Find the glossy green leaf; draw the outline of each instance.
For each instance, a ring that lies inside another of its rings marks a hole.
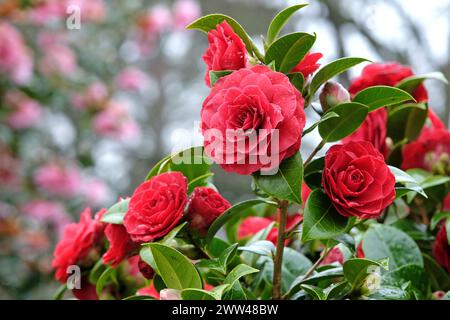
[[[253,253],[259,255],[263,255],[267,256],[272,257],[275,251],[275,247],[273,243],[270,241],[265,240],[261,240],[248,244],[250,245],[239,247],[239,250],[242,251]]]
[[[304,211],[302,241],[316,240],[331,239],[338,236],[346,231],[350,220],[344,217],[337,212],[328,197],[320,190],[318,189],[312,191],[306,203]]]
[[[396,85],[397,88],[400,88],[408,92],[413,93],[416,88],[423,82],[428,79],[437,80],[442,82],[448,85],[448,81],[445,77],[441,72],[434,72],[432,73],[428,73],[428,74],[412,76],[405,79]]]
[[[199,274],[195,267],[185,256],[175,249],[165,245],[157,243],[146,244],[150,249],[159,274],[168,288],[180,290],[187,289],[187,288],[202,289],[203,284]]]
[[[264,175],[260,173],[255,174],[254,176],[256,184],[267,194],[277,199],[290,201],[298,204],[302,204],[301,195],[301,189],[303,177],[303,162],[301,158],[300,153],[296,153],[295,155],[283,161],[279,167],[277,173],[274,175]]]
[[[276,40],[266,51],[265,59],[265,63],[274,62],[276,70],[285,73],[289,73],[305,56],[310,50],[316,39],[315,35],[308,34],[308,33],[297,32],[288,34]]]
[[[234,71],[230,70],[222,70],[218,71],[211,71],[209,72],[210,82],[211,87],[213,87],[219,79],[232,73]]]
[[[305,82],[305,79],[302,73],[298,72],[293,72],[295,73],[289,73],[288,76],[290,81],[298,91],[302,93],[303,91],[304,86]]]
[[[351,57],[343,58],[336,60],[325,66],[320,69],[312,79],[309,91],[310,98],[320,87],[322,85],[329,80],[334,77],[344,72],[350,68],[368,60],[363,58]]]
[[[209,292],[205,290],[201,289],[185,289],[181,291],[181,296],[182,300],[197,300],[201,301],[206,300],[216,300],[216,298]]]
[[[206,239],[206,243],[210,243],[214,236],[224,224],[228,221],[233,217],[250,208],[258,204],[264,203],[276,206],[278,205],[274,202],[269,201],[262,199],[253,199],[251,200],[244,201],[233,206],[226,211],[216,219],[210,227]]]
[[[100,276],[97,281],[96,286],[96,293],[98,297],[101,297],[104,287],[112,282],[117,282],[117,280],[115,277],[116,271],[117,270],[112,268],[108,267]]]
[[[389,270],[393,270],[402,266],[409,264],[414,264],[423,267],[423,259],[420,250],[414,240],[405,233],[393,227],[381,225],[372,225],[364,235],[362,247],[366,258],[374,260],[389,258]]]
[[[374,86],[363,90],[356,94],[354,98],[353,97],[353,102],[357,102],[369,106],[369,113],[379,108],[401,103],[408,101],[415,101],[415,99],[408,93],[400,89],[394,87],[384,86]]]
[[[308,5],[306,4],[301,4],[297,5],[291,6],[279,12],[273,19],[270,24],[268,28],[266,40],[266,44],[269,45],[275,40],[281,31],[284,26],[289,20],[294,13],[306,6]]]
[[[348,260],[344,263],[343,268],[344,275],[346,279],[352,286],[352,290],[356,290],[362,286],[367,277],[371,274],[375,272],[381,276],[381,269],[387,269],[387,261],[377,261],[366,259],[353,258]]]
[[[115,204],[106,211],[103,215],[101,219],[102,222],[113,224],[121,224],[123,223],[123,219],[128,209],[130,199],[128,198],[129,199],[124,199]]]
[[[395,286],[400,288],[408,283],[417,298],[422,299],[429,297],[430,293],[430,285],[428,277],[423,267],[419,266],[415,264],[407,264],[409,265],[404,265],[394,270],[387,273],[383,276],[383,284],[386,285]]]
[[[251,267],[245,264],[239,264],[229,273],[225,279],[224,283],[233,286],[235,282],[239,281],[239,279],[247,275],[255,273],[259,271],[260,270]]]
[[[186,27],[186,29],[194,29],[202,31],[206,33],[211,30],[216,29],[217,25],[223,22],[225,19],[228,23],[236,34],[241,38],[244,43],[246,47],[248,52],[252,53],[254,50],[254,46],[250,37],[241,25],[237,21],[230,17],[222,14],[210,14],[200,18],[196,20]]]
[[[321,119],[312,125],[308,128],[304,130],[302,135],[304,136],[311,132],[320,124],[326,121],[331,118],[336,118],[340,115],[334,112],[328,112],[324,114]]]
[[[432,230],[436,229],[436,228],[443,219],[450,219],[450,211],[447,211],[443,212],[439,212],[434,214],[432,218],[430,223],[430,227]]]
[[[324,141],[328,142],[332,142],[340,140],[349,135],[359,128],[364,121],[368,113],[368,107],[359,103],[344,103],[331,108],[328,112],[335,112],[339,117],[333,117],[319,124],[319,132]]]

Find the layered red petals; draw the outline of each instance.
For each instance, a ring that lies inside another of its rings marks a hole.
[[[245,67],[247,62],[246,49],[244,43],[227,22],[223,21],[222,23],[217,25],[216,29],[212,30],[208,32],[208,38],[209,46],[203,56],[203,59],[207,66],[207,71],[205,75],[205,83],[210,87],[210,80],[209,71],[234,70],[238,70]]]
[[[184,209],[187,203],[187,179],[180,172],[170,172],[156,176],[141,184],[135,191],[130,200],[128,211],[125,215],[123,223],[128,233],[133,241],[138,243],[147,242],[160,238],[167,234],[180,220],[183,216]]]
[[[205,101],[201,112],[202,128],[206,153],[227,171],[247,175],[260,170],[269,170],[277,167],[282,160],[293,155],[300,148],[302,132],[305,124],[304,101],[300,93],[289,81],[288,77],[265,66],[256,66],[248,69],[242,69],[222,78],[218,81]]]
[[[230,203],[225,199],[218,192],[211,188],[205,187],[196,187],[194,190],[189,199],[189,208],[187,214],[187,219],[189,220],[191,229],[195,230],[198,234],[204,236],[207,232],[209,227],[214,221],[218,217],[224,212],[231,207]]]
[[[320,66],[321,65],[317,62],[323,57],[323,53],[307,53],[305,57],[299,63],[296,67],[293,68],[291,72],[294,73],[299,72],[297,73],[302,73],[305,79],[307,78],[317,70]]]
[[[326,193],[329,197],[337,211],[342,215],[347,217],[354,216],[361,218],[377,218],[382,212],[382,210],[392,203],[395,198],[395,178],[387,166],[381,153],[374,148],[372,144],[361,141],[355,142],[351,141],[343,145],[336,145],[330,148],[325,158],[325,167],[323,173],[323,185]]]
[[[119,264],[126,258],[132,254],[138,247],[138,244],[132,241],[126,229],[123,225],[115,224],[109,224],[105,229],[105,234],[109,242],[109,247],[107,252],[103,256],[103,264],[111,264],[111,267],[115,267]]]
[[[56,247],[54,253],[54,258],[52,262],[52,267],[56,269],[55,278],[61,282],[65,282],[68,277],[68,267],[74,265],[83,265],[90,252],[96,250],[103,236],[103,232],[105,227],[104,223],[100,222],[101,217],[106,210],[107,209],[103,209],[96,214],[94,220],[92,217],[91,210],[88,208],[82,212],[79,222],[70,224],[65,228],[63,235]]]

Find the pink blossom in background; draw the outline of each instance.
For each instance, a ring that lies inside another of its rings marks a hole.
[[[139,21],[139,23],[141,30],[150,34],[155,35],[159,34],[167,30],[171,26],[172,22],[172,18],[170,10],[164,5],[154,5]]]
[[[103,0],[65,0],[64,3],[65,8],[72,6],[79,6],[81,14],[81,18],[83,21],[100,22],[104,20],[106,15],[106,8]]]
[[[21,206],[21,211],[26,215],[43,223],[48,223],[53,224],[61,235],[64,228],[71,220],[65,208],[61,204],[54,202],[43,200],[34,200],[29,202],[28,202]]]
[[[71,97],[71,103],[74,108],[79,110],[94,109],[98,109],[100,105],[102,105],[107,98],[109,94],[108,89],[103,83],[99,82],[95,82],[88,86],[86,90]]]
[[[29,128],[37,124],[41,118],[42,114],[42,107],[35,101],[29,98],[20,92],[18,91],[11,91],[6,94],[4,100],[6,105],[10,110],[10,111],[7,117],[7,121],[8,125],[14,129],[24,129]]]
[[[179,29],[183,29],[189,24],[201,16],[201,10],[200,5],[197,1],[193,0],[178,0],[173,7],[173,16],[174,26]]]
[[[136,136],[139,132],[139,128],[137,124],[130,116],[128,110],[128,106],[122,102],[118,101],[110,101],[106,106],[105,110],[96,115],[93,121],[93,128],[96,133],[101,136],[117,139],[122,141],[130,139]]]
[[[128,90],[139,91],[144,89],[149,86],[150,80],[148,76],[142,71],[138,69],[130,67],[125,69],[117,76],[116,81],[119,88],[123,90]]]
[[[109,196],[110,190],[107,184],[103,181],[97,178],[92,178],[84,180],[81,189],[81,196],[85,199],[87,206],[93,206],[93,207],[102,205],[107,201]]]
[[[29,81],[32,77],[33,63],[29,50],[26,46],[22,37],[18,30],[10,24],[6,22],[0,22],[0,73],[5,73],[9,79],[18,84],[23,84]]]
[[[74,72],[76,70],[77,66],[76,56],[72,50],[68,46],[60,44],[55,44],[44,48],[44,58],[40,62],[39,68],[43,74],[48,75],[54,73],[67,76]]]
[[[75,168],[70,166],[64,167],[55,163],[51,163],[42,166],[36,170],[33,177],[36,185],[44,191],[50,194],[67,198],[71,198],[76,196],[79,194],[82,181],[79,171]]]
[[[8,191],[17,191],[20,185],[21,179],[20,175],[21,169],[21,164],[19,160],[12,155],[8,149],[0,145],[0,188],[3,192]]]
[[[28,12],[29,20],[33,23],[41,25],[56,21],[62,18],[66,13],[66,8],[63,1],[59,0],[47,0],[45,1],[41,1],[41,3],[33,5],[33,6]]]

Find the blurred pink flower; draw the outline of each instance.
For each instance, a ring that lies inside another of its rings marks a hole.
[[[59,0],[45,0],[47,1],[42,1],[38,4],[33,5],[33,7],[28,11],[29,19],[32,23],[41,25],[46,24],[50,22],[56,21],[62,17],[66,14],[66,8],[63,1]]]
[[[103,0],[65,0],[65,4],[66,8],[70,6],[79,6],[81,14],[81,20],[86,21],[98,22],[103,21],[106,15],[106,8]]]
[[[26,46],[22,37],[18,30],[8,23],[0,21],[0,72],[5,74],[14,82],[18,84],[23,84],[29,81],[32,76],[33,62],[29,50]]]
[[[34,174],[34,181],[36,185],[44,191],[50,194],[67,198],[71,198],[76,196],[79,194],[81,185],[81,177],[79,172],[76,168],[69,166],[64,167],[55,163],[50,163],[45,165],[44,165],[37,169]]]
[[[64,228],[71,220],[65,208],[61,204],[54,202],[43,200],[33,200],[22,205],[20,209],[26,215],[43,223],[49,223],[54,225],[57,229],[61,235]]]
[[[189,24],[201,16],[201,9],[199,3],[194,0],[178,0],[173,7],[173,18],[175,27],[179,29],[183,29]]]
[[[117,76],[116,81],[119,88],[123,90],[130,90],[139,91],[147,88],[150,82],[149,77],[142,71],[138,69],[130,67],[125,69]]]
[[[20,172],[21,168],[20,161],[12,155],[10,151],[6,148],[0,145],[0,190],[17,191],[21,181],[20,176]]]
[[[68,46],[60,44],[54,44],[45,48],[44,49],[44,58],[40,62],[39,66],[42,73],[46,75],[50,74],[55,73],[62,75],[69,75],[75,71],[77,67],[76,57],[74,53]]]
[[[11,91],[6,94],[4,99],[5,103],[9,108],[10,112],[7,117],[7,121],[8,125],[15,129],[25,129],[33,126],[38,123],[41,118],[42,112],[42,107],[35,101],[29,98],[25,95],[18,91]]]
[[[105,110],[96,115],[93,121],[93,129],[99,136],[109,137],[123,141],[133,138],[139,133],[139,127],[129,114],[127,109],[127,105],[122,102],[116,101],[110,101],[106,106]]]
[[[172,22],[172,18],[170,10],[164,5],[155,5],[140,19],[139,24],[142,30],[143,31],[153,35],[161,33],[165,31],[170,27]]]
[[[79,110],[94,109],[98,109],[101,104],[105,101],[108,96],[108,89],[103,83],[99,82],[95,82],[88,86],[86,90],[71,97],[71,103],[74,108]]]
[[[110,190],[107,184],[103,181],[97,178],[89,178],[91,179],[86,179],[83,183],[81,190],[81,194],[85,199],[87,206],[100,206],[104,204],[108,199],[109,194]]]

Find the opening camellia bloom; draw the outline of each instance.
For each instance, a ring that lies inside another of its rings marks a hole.
[[[54,252],[54,258],[52,262],[52,267],[56,269],[55,278],[61,282],[65,282],[68,277],[67,269],[69,266],[78,264],[84,262],[83,260],[88,257],[89,253],[93,250],[103,237],[104,229],[106,225],[99,221],[107,209],[103,209],[96,214],[93,220],[91,216],[91,210],[88,208],[83,211],[79,223],[71,223],[65,228],[63,236],[57,245]]]
[[[446,227],[444,223],[442,225],[438,232],[436,236],[436,239],[433,248],[433,254],[436,259],[436,261],[446,269],[450,276],[450,246],[448,242],[447,235]]]
[[[222,23],[217,25],[216,29],[212,30],[208,32],[208,38],[209,46],[204,55],[203,54],[203,59],[207,66],[207,71],[205,75],[205,83],[209,86],[211,86],[210,81],[209,71],[234,70],[238,70],[246,67],[247,61],[247,57],[245,45],[241,39],[233,30],[229,24],[224,20]]]
[[[323,185],[326,193],[329,197],[337,211],[342,215],[347,217],[352,216],[363,218],[375,218],[379,216],[386,207],[392,203],[395,198],[395,178],[384,161],[383,155],[376,150],[373,145],[368,142],[361,141],[357,142],[352,141],[343,145],[336,145],[330,148],[325,158],[325,167],[323,173]]]
[[[108,240],[110,244],[107,252],[103,256],[103,263],[106,264],[111,263],[111,267],[117,267],[124,259],[132,254],[139,246],[132,241],[124,226],[117,224],[108,224],[105,230],[105,235]]]
[[[143,183],[135,190],[130,200],[128,211],[125,215],[123,223],[132,240],[139,243],[152,241],[166,235],[180,220],[183,216],[184,209],[187,203],[187,179],[179,172],[170,172],[158,175]]]
[[[242,69],[222,78],[218,81],[205,101],[201,112],[202,126],[206,154],[222,166],[225,171],[248,175],[260,170],[269,170],[277,167],[282,160],[295,154],[300,148],[302,134],[305,123],[304,100],[299,92],[289,81],[288,77],[265,66],[257,66],[250,68]]]

